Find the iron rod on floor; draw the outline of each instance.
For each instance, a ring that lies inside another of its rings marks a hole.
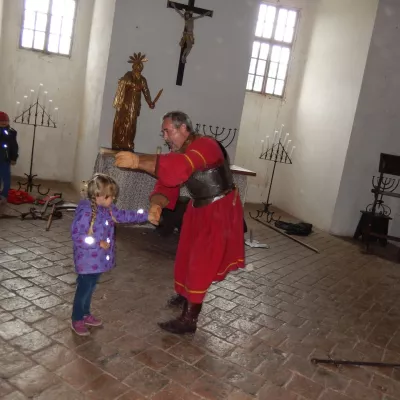
[[[251,214],[250,213],[250,217],[254,220],[277,232],[290,239],[311,250],[317,253],[320,253],[319,250],[301,241],[294,237],[283,232],[277,228],[268,223],[263,222],[251,216]]]
[[[400,364],[390,363],[379,362],[359,361],[333,360],[335,359],[322,359],[312,358],[311,361],[314,364],[326,364],[343,365],[364,366],[388,367],[400,367]]]

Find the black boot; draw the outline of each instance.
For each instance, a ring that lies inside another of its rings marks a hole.
[[[198,316],[202,308],[202,304],[197,304],[193,303],[185,302],[183,310],[182,315],[176,319],[166,322],[158,324],[162,329],[172,333],[177,334],[194,333],[197,328],[197,324]]]
[[[171,308],[173,308],[182,307],[185,303],[186,302],[186,298],[178,294],[174,294],[167,302],[167,306]]]

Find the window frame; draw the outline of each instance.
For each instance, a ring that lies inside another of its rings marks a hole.
[[[43,50],[32,48],[22,47],[22,37],[24,28],[24,24],[26,7],[26,0],[22,0],[22,12],[20,29],[19,40],[19,49],[30,51],[47,55],[52,56],[58,56],[66,58],[71,58],[73,50],[75,33],[76,25],[76,21],[78,5],[79,0],[75,0],[75,7],[73,19],[73,23],[71,35],[71,41],[69,54],[64,54],[57,52],[52,52],[47,50],[48,40],[49,42],[50,28],[51,18],[51,11],[53,0],[49,0],[49,5],[47,15],[48,15],[46,27],[45,36],[44,48]]]
[[[260,46],[264,43],[270,46],[268,53],[261,91],[256,91],[252,89],[246,89],[246,92],[252,93],[282,100],[285,98],[290,69],[293,56],[293,49],[297,38],[299,22],[301,14],[300,15],[301,10],[294,7],[289,7],[276,3],[270,3],[265,1],[261,1],[258,6],[257,17],[254,29],[254,32],[251,44],[251,51],[253,48],[254,42],[260,42]],[[289,48],[290,53],[287,65],[287,70],[281,95],[274,94],[266,92],[267,81],[270,68],[272,48],[275,44],[283,48]],[[280,9],[296,12],[296,21],[293,30],[293,38],[291,43],[275,40],[274,37],[276,31],[279,12]],[[259,37],[255,35],[261,5],[271,6],[276,8],[276,15],[273,26],[271,37],[270,39]],[[247,87],[247,80],[250,73],[249,70],[252,57],[250,53],[250,61],[248,71],[247,69],[246,85]]]

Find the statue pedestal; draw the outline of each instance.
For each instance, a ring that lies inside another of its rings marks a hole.
[[[114,154],[118,151],[106,150],[102,150],[97,157],[94,168],[94,173],[103,173],[112,177],[118,184],[120,188],[120,192],[116,204],[119,209],[149,209],[149,197],[153,189],[156,182],[155,178],[145,172],[126,169],[121,169],[114,166]],[[245,202],[247,187],[247,180],[248,176],[256,176],[255,172],[239,167],[232,165],[231,168],[233,175],[234,181],[238,188],[243,205]],[[180,195],[190,197],[190,196],[185,186],[182,186]]]

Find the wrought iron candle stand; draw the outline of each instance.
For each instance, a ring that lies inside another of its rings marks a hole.
[[[37,174],[32,174],[34,151],[35,147],[36,131],[36,127],[57,128],[56,124],[53,120],[50,115],[45,109],[39,102],[39,98],[37,98],[36,102],[31,105],[19,115],[14,119],[14,122],[20,124],[34,126],[33,133],[30,164],[30,169],[29,174],[24,174],[27,178],[26,182],[18,182],[18,191],[24,186],[26,186],[26,192],[32,192],[33,187],[36,187],[39,194],[44,195],[49,193],[50,189],[43,193],[40,190],[41,184],[36,184],[33,182]]]
[[[400,183],[399,179],[380,177],[373,176],[372,180],[373,192],[375,193],[376,199],[373,203],[367,205],[366,210],[369,213],[381,215],[387,217],[391,215],[391,209],[388,205],[384,204],[383,198],[384,194],[381,192],[389,193],[393,193],[398,187]]]
[[[231,128],[227,129],[223,127],[216,126],[215,128],[211,125],[208,126],[209,133],[207,133],[207,125],[205,124],[196,124],[195,129],[196,133],[200,133],[200,128],[204,135],[212,136],[222,144],[226,148],[231,145],[235,138],[237,133],[237,128],[233,129]]]
[[[287,152],[280,139],[279,139],[277,143],[273,145],[264,152],[263,149],[259,158],[270,161],[274,163],[271,177],[267,199],[265,203],[263,201],[264,208],[261,210],[257,210],[257,214],[255,217],[250,213],[251,218],[256,219],[262,218],[265,213],[266,215],[266,221],[269,223],[280,220],[280,216],[277,220],[274,217],[275,212],[270,210],[271,203],[270,202],[270,197],[274,176],[277,163],[288,164],[292,164],[292,160]]]

